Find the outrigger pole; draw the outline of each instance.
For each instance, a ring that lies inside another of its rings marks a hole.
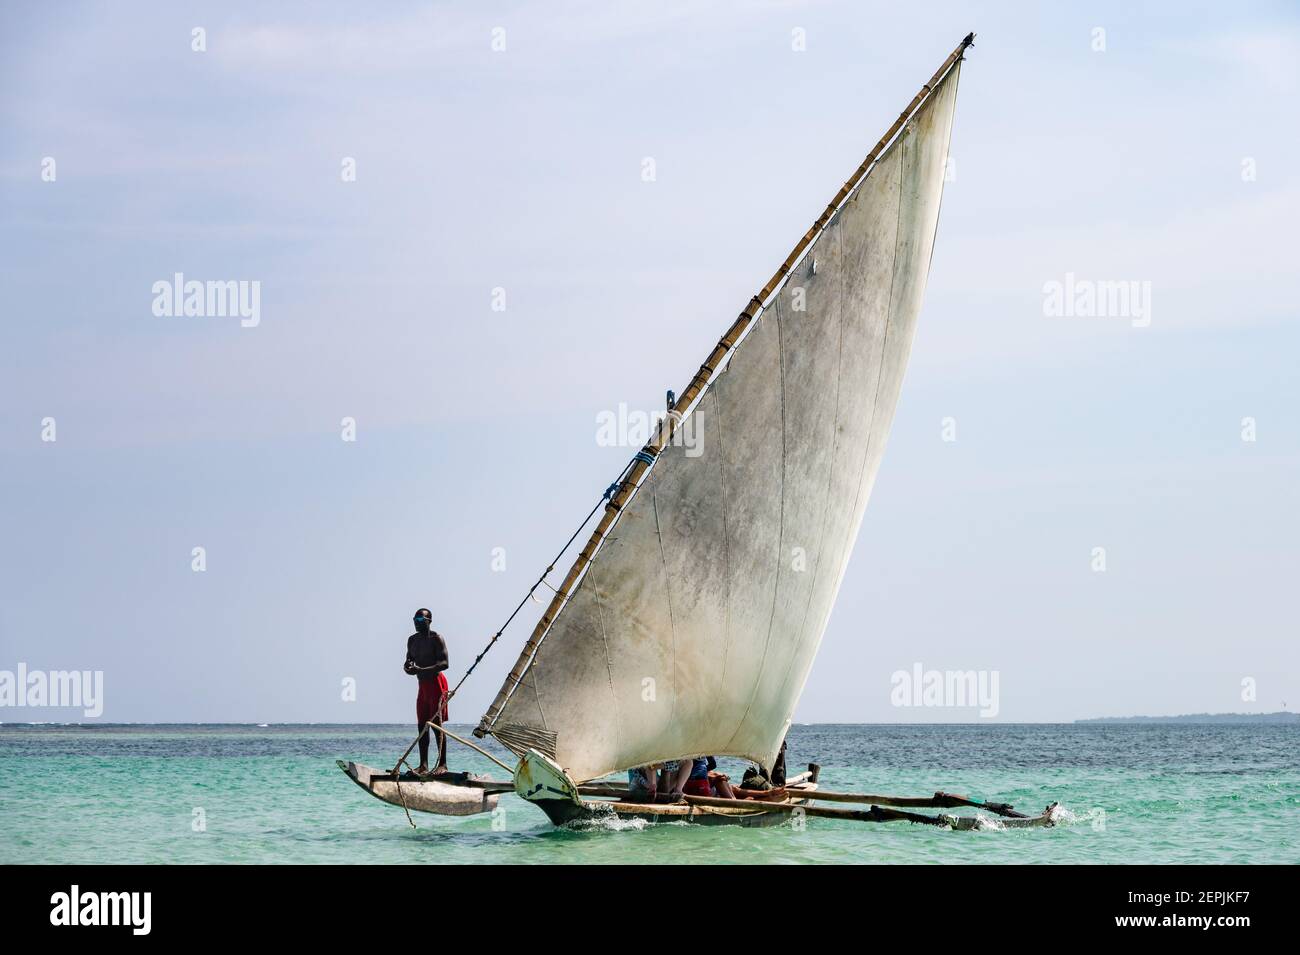
[[[510,696],[526,674],[536,651],[618,518],[623,508],[635,494],[646,475],[716,373],[802,257],[865,176],[888,145],[974,41],[974,32],[966,36],[912,100],[849,178],[761,290],[751,300],[719,341],[675,403],[675,411],[662,419],[653,438],[637,454],[605,508],[604,514],[527,641],[502,687],[473,733],[480,738],[490,732]]]
[[[930,815],[889,808],[874,803],[868,810],[838,808],[790,803],[766,802],[686,795],[685,799],[689,804],[725,808],[744,808],[760,812],[874,823],[905,821],[911,823],[970,830],[980,826],[979,818],[974,816]],[[997,820],[997,825],[1006,828],[1050,827],[1053,823],[1052,814],[1057,807],[1056,802],[1048,805],[1040,816],[1029,817],[1019,814]],[[796,793],[797,798],[806,799],[816,793]]]
[[[508,772],[513,772],[512,768],[502,761],[476,744],[465,739],[447,729],[444,724],[436,724],[432,721],[426,721],[419,734],[406,750],[399,758],[392,771],[394,777],[400,777],[400,768],[415,747],[431,728],[437,733],[441,733],[476,751]],[[435,782],[437,777],[431,777]]]
[[[815,790],[800,793],[801,798],[817,801],[872,804],[876,805],[909,808],[927,807],[948,808],[969,807],[983,809],[1008,818],[1026,818],[1025,814],[1015,810],[1011,804],[985,801],[939,791],[931,797],[903,797]]]

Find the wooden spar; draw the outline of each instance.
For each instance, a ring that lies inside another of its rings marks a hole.
[[[973,800],[959,795],[937,792],[931,797],[901,797],[882,795],[846,793],[817,790],[798,794],[802,798],[824,801],[874,804],[883,806],[906,807],[924,807],[947,808],[968,807],[986,810],[998,815],[1011,818],[1026,818],[1025,814],[1015,811],[1010,804]]]
[[[868,810],[849,809],[803,805],[791,802],[777,803],[685,795],[686,801],[695,805],[752,810],[770,813],[802,814],[806,816],[868,822],[903,821],[934,825],[950,825],[949,817],[931,816],[873,806]],[[791,794],[797,798],[806,798],[806,794]]]
[[[973,31],[964,38],[871,150],[757,295],[753,297],[714,348],[685,389],[679,393],[675,407],[682,411],[668,414],[660,423],[655,436],[634,460],[587,543],[580,552],[524,646],[516,663],[473,733],[480,738],[490,731],[510,696],[526,674],[536,650],[554,622],[626,504],[635,494],[650,468],[723,363],[745,334],[767,303],[844,202],[870,170],[880,155],[974,40]]]
[[[478,752],[508,772],[513,773],[513,769],[505,763],[476,744],[467,740],[448,730],[444,724],[437,724],[432,721],[427,721],[416,739],[399,759],[392,772],[394,776],[400,777],[400,767],[420,740],[431,728],[435,728],[435,732],[442,733]],[[430,777],[431,781],[436,781],[437,777]]]
[[[614,798],[621,798],[628,795],[627,784],[606,782],[579,784],[576,788],[578,795]]]
[[[435,732],[441,732],[453,739],[473,749],[493,762],[500,767],[508,772],[513,773],[513,769],[508,765],[476,744],[461,737],[447,729],[445,725],[439,723]],[[435,725],[431,721],[426,725],[426,729]]]

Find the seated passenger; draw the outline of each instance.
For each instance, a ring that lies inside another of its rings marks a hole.
[[[716,771],[717,763],[715,757],[707,756],[693,760],[691,774],[684,787],[684,792],[693,795],[730,799],[739,798],[731,787],[727,775]]]
[[[650,765],[634,768],[627,770],[628,780],[628,800],[635,802],[654,802],[657,788],[655,765]]]
[[[740,798],[739,794],[735,792],[729,781],[729,776],[717,771],[717,761],[712,755],[707,758],[709,773],[709,780],[717,797],[722,798]]]
[[[781,787],[785,786],[787,780],[786,771],[786,740],[783,740],[774,765],[769,777],[771,784],[775,787]]]
[[[742,788],[758,790],[767,790],[784,787],[787,781],[786,772],[786,740],[783,739],[771,772],[761,765],[746,770],[741,784]]]
[[[691,768],[688,778],[683,787],[683,792],[691,795],[711,797],[714,793],[710,781],[710,775],[707,756],[690,760]]]
[[[693,761],[689,759],[667,761],[662,764],[659,781],[659,790],[671,799],[679,799],[683,794],[684,787],[692,772]]]

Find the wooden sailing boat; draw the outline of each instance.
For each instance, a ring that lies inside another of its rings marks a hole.
[[[972,33],[945,59],[711,351],[657,430],[608,492],[602,515],[477,728],[520,757],[512,788],[559,824],[610,813],[639,818],[768,824],[794,811],[876,821],[917,815],[884,809],[889,797],[876,797],[870,812],[817,806],[816,769],[791,781],[781,801],[749,805],[696,797],[676,807],[619,802],[619,788],[588,782],[622,770],[689,756],[737,756],[770,766],[786,734],[837,594],[888,437],[922,301],[937,226],[960,70]],[[705,451],[690,455],[672,438],[689,417]],[[969,800],[938,795],[904,805],[975,805]]]

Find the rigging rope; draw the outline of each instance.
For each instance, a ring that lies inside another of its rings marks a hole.
[[[409,823],[413,829],[417,828],[401,787],[401,768],[403,764],[419,780],[419,776],[406,760],[410,753],[429,730],[433,728],[435,734],[442,734],[473,749],[508,772],[514,772],[508,765],[479,746],[451,732],[443,725],[430,720],[425,723],[415,740],[399,758],[392,772],[394,784]],[[428,781],[437,781],[437,777],[430,777]]]
[[[555,568],[556,564],[599,510],[612,500],[635,462],[642,452],[638,452],[638,456],[628,463],[620,474],[619,478],[606,489],[603,495],[549,564],[545,570],[520,601],[506,620],[475,659],[465,673],[447,695],[447,701],[452,698],[501,636],[523,607],[533,596],[538,587],[545,583],[554,593],[556,589],[547,583],[546,578]]]

